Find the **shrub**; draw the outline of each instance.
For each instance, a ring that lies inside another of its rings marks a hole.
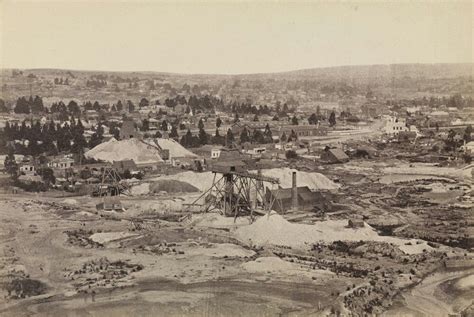
[[[38,175],[40,175],[44,183],[45,182],[47,184],[54,184],[56,179],[55,178],[53,170],[50,168],[42,168],[37,171]]]
[[[286,151],[285,155],[287,159],[294,159],[298,157],[297,153],[293,150],[290,150]]]
[[[19,181],[15,181],[15,186],[20,188],[28,192],[42,192],[47,191],[48,188],[47,185],[41,182],[33,182],[27,183]]]
[[[470,164],[472,162],[472,158],[470,154],[464,154],[463,158],[465,163],[468,164]]]

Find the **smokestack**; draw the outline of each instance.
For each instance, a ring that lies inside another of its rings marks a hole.
[[[298,194],[297,187],[296,172],[293,172],[292,177],[292,208],[293,210],[297,210],[298,208]]]

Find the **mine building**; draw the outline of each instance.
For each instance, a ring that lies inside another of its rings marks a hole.
[[[297,186],[296,172],[293,172],[292,177],[292,188],[267,189],[265,194],[267,202],[273,202],[270,208],[280,213],[284,213],[293,210],[311,210],[322,201],[324,201],[324,199],[320,193],[311,191],[308,186]]]
[[[20,174],[30,175],[34,175],[36,173],[36,169],[33,163],[27,162],[22,162],[19,166],[19,170]]]
[[[385,123],[384,130],[384,132],[388,135],[395,136],[399,134],[401,132],[407,131],[409,130],[406,123],[406,120],[403,118],[388,117]]]
[[[123,209],[122,203],[120,201],[118,197],[114,196],[112,197],[104,197],[104,201],[96,205],[97,209],[107,211],[122,211]]]
[[[342,149],[336,148],[332,148],[326,147],[321,155],[321,160],[328,163],[344,163],[349,161],[349,157]]]

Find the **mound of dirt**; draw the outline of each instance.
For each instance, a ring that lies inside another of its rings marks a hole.
[[[250,257],[256,254],[254,251],[245,249],[242,247],[234,244],[228,243],[224,243],[222,244],[211,244],[207,246],[194,246],[186,248],[182,248],[185,254],[189,256],[198,256],[221,257]]]
[[[293,171],[297,171],[297,178],[298,186],[308,186],[311,190],[322,189],[328,189],[326,190],[338,189],[340,186],[329,179],[325,176],[319,173],[312,173],[299,171],[288,168],[276,168],[272,169],[262,170],[262,174],[266,176],[277,178],[280,180],[280,186],[283,188],[290,188],[292,185],[292,175]],[[200,191],[205,191],[211,187],[215,176],[214,173],[210,172],[199,173],[191,171],[187,171],[173,175],[162,176],[152,180],[161,180],[170,179],[184,182],[190,184],[195,187]],[[215,180],[218,180],[222,175],[217,175]]]
[[[185,207],[183,205],[184,202],[189,202],[184,199],[180,198],[174,199],[166,199],[160,197],[160,199],[150,200],[142,199],[144,200],[133,200],[131,204],[127,205],[127,209],[126,213],[131,216],[148,215],[166,215],[170,213],[180,212],[184,210]]]
[[[186,193],[197,192],[200,190],[189,183],[177,180],[164,179],[162,180],[158,180],[150,184],[149,189],[149,193],[157,193],[163,191],[169,193]]]
[[[376,232],[368,226],[356,229],[346,229],[347,221],[338,221],[334,220],[326,221],[312,225],[291,223],[278,214],[273,212],[268,216],[263,216],[249,226],[239,228],[236,232],[237,237],[243,241],[250,241],[256,245],[268,244],[298,247],[317,241],[324,241],[331,242],[337,240],[364,240],[378,236]]]
[[[47,289],[47,285],[40,281],[28,278],[21,276],[7,278],[2,284],[2,288],[9,294],[5,298],[18,299],[23,298],[40,295],[45,293]]]
[[[474,274],[472,274],[458,280],[455,285],[457,288],[461,290],[472,289],[474,288]]]
[[[137,196],[141,195],[145,195],[149,194],[150,190],[150,184],[148,183],[144,183],[131,187],[131,191],[132,195]]]
[[[104,244],[110,242],[127,238],[137,236],[137,234],[125,232],[105,232],[103,233],[95,233],[90,236],[89,239],[97,243]]]
[[[285,261],[278,257],[260,257],[255,260],[247,262],[240,265],[247,271],[253,273],[263,273],[275,271],[286,272],[294,270],[297,266],[289,262]]]
[[[76,205],[78,204],[77,200],[76,200],[72,198],[67,198],[63,200],[62,203],[70,205]]]
[[[174,180],[184,182],[190,184],[196,188],[200,191],[204,191],[208,189],[212,186],[214,175],[212,172],[199,173],[191,171],[184,172],[172,175],[162,176],[153,179],[154,181],[163,180]]]
[[[193,214],[189,222],[189,226],[199,227],[222,228],[235,228],[239,226],[246,225],[250,225],[250,219],[243,217],[239,217],[234,221],[234,217],[228,217],[215,213],[203,213],[201,214]]]
[[[137,164],[141,164],[163,162],[163,160],[160,155],[160,152],[156,146],[150,145],[137,139],[131,139],[118,141],[113,138],[108,141],[98,145],[84,154],[86,157],[113,163],[114,161],[133,160]]]
[[[311,269],[313,270],[308,270],[296,263],[291,263],[278,257],[270,256],[268,257],[260,257],[252,261],[246,262],[240,265],[242,268],[249,273],[260,274],[266,274],[272,276],[272,278],[280,276],[298,276],[299,278],[330,277],[335,274],[330,271],[317,269],[319,270]]]
[[[278,214],[273,212],[268,216],[263,216],[256,221],[251,225],[238,228],[235,232],[236,238],[245,243],[258,246],[265,245],[274,245],[301,248],[307,247],[316,242],[353,241],[378,241],[396,244],[403,252],[409,254],[418,253],[422,253],[424,249],[428,251],[433,249],[423,241],[407,240],[385,236],[379,236],[375,229],[364,222],[364,227],[355,229],[347,227],[347,220],[332,220],[317,222],[314,225],[291,223]]]
[[[381,170],[385,174],[400,174],[423,175],[429,175],[434,176],[451,178],[468,179],[472,178],[472,171],[474,171],[473,167],[467,167],[463,169],[460,169],[452,167],[438,167],[433,164],[421,163],[416,163],[412,164],[402,164],[392,167],[386,167]]]
[[[420,175],[410,174],[387,174],[389,175],[385,175],[379,179],[379,182],[383,184],[405,183],[405,182],[428,181],[441,181],[450,182],[451,180],[447,178],[429,175],[419,174]]]
[[[168,150],[171,158],[192,157],[196,157],[198,156],[185,148],[178,142],[172,139],[156,138],[158,139],[146,139],[145,142],[152,144],[156,144],[163,149]]]

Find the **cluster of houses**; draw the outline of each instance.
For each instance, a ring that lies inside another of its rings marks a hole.
[[[401,140],[414,140],[422,135],[419,130],[415,125],[408,125],[405,118],[391,116],[383,116],[384,122],[383,130],[384,134],[390,137],[395,137]]]
[[[67,155],[65,156],[46,157],[41,163],[40,159],[35,159],[31,157],[27,156],[23,157],[18,163],[18,173],[19,175],[18,180],[25,183],[32,182],[40,182],[43,180],[39,175],[40,169],[49,168],[52,170],[56,180],[56,184],[66,183],[68,178],[73,175],[73,169],[75,165],[75,160],[70,156]]]

